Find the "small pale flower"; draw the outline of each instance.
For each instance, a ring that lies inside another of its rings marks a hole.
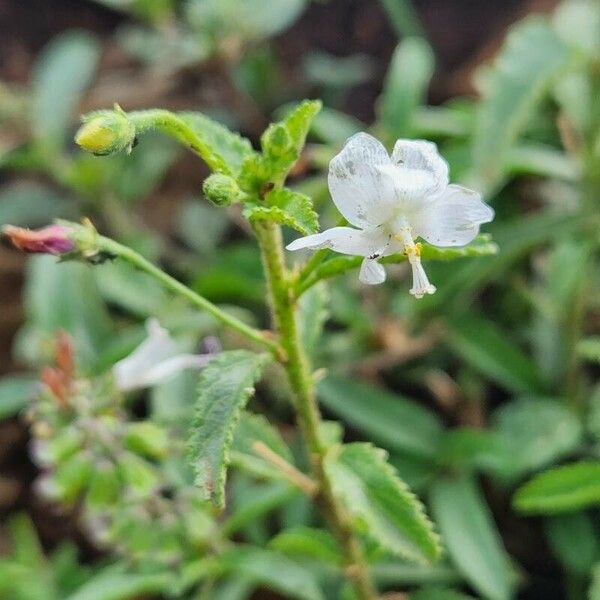
[[[182,353],[177,344],[165,329],[154,319],[150,319],[147,324],[148,337],[128,356],[115,364],[113,368],[113,374],[118,388],[123,391],[128,391],[153,386],[163,382],[182,371],[187,369],[203,367],[214,356],[210,354],[200,354]]]
[[[382,257],[402,252],[406,254],[412,270],[413,284],[410,293],[418,299],[437,290],[429,281],[421,263],[421,246],[414,239],[421,238],[433,245],[442,247],[467,245],[478,235],[480,225],[492,221],[494,211],[482,201],[479,193],[455,184],[449,184],[449,169],[434,143],[421,140],[397,140],[391,158],[382,144],[367,133],[358,133],[349,139],[341,152],[332,159],[329,169],[328,182],[332,198],[339,211],[353,227],[335,227],[321,233],[297,239],[286,247],[290,250],[328,248],[340,253],[364,257],[358,278],[365,284],[381,284],[386,278],[384,267],[377,261]]]

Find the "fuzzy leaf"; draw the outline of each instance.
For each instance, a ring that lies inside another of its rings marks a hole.
[[[201,373],[198,391],[199,395],[189,442],[190,458],[196,473],[196,483],[200,488],[205,498],[210,500],[218,507],[224,506],[224,491],[226,476],[226,470],[230,460],[230,453],[234,432],[244,407],[254,391],[253,387],[270,356],[263,354],[257,354],[244,350],[223,352],[205,367]]]
[[[201,113],[184,112],[177,115],[195,131],[196,135],[204,141],[211,157],[204,157],[207,163],[213,170],[221,172],[229,172],[234,175],[238,174],[245,159],[254,155],[254,151],[249,140],[231,131],[225,126]]]
[[[524,21],[512,29],[504,46],[492,66],[483,75],[483,97],[478,111],[472,149],[476,178],[482,183],[475,188],[489,190],[500,184],[510,149],[523,129],[535,106],[542,98],[565,62],[567,54],[565,45],[544,18],[532,17]]]
[[[303,194],[286,189],[270,192],[265,199],[265,205],[247,203],[243,213],[250,221],[265,220],[287,225],[305,235],[316,233],[319,227],[317,214],[313,209],[311,199]]]
[[[452,479],[439,479],[433,486],[431,492],[431,507],[446,547],[453,562],[469,583],[487,600],[508,600],[513,597],[512,592],[513,588],[508,557],[505,552],[499,535],[481,493],[472,479],[467,477]]]
[[[355,527],[387,551],[418,563],[430,563],[439,557],[441,550],[438,536],[434,533],[432,524],[425,514],[422,504],[398,476],[394,468],[386,460],[388,453],[367,443],[354,443],[332,448],[326,456],[324,467],[336,495],[350,513]]]
[[[600,506],[600,462],[584,461],[548,470],[539,474],[519,488],[515,494],[513,502],[516,509],[522,512],[544,514],[573,511],[592,506]]]
[[[321,101],[304,100],[281,121],[271,124],[263,134],[261,138],[262,155],[258,155],[247,157],[243,164],[239,181],[241,188],[250,193],[264,197],[264,188],[267,184],[282,183],[285,179],[291,168],[300,156],[313,119],[321,108]]]

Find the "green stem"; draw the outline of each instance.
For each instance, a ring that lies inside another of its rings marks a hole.
[[[268,349],[279,359],[282,355],[282,350],[279,344],[267,333],[258,330],[248,325],[236,317],[225,312],[215,305],[157,267],[134,250],[109,238],[99,236],[97,241],[99,250],[122,259],[126,261],[139,270],[144,272],[156,279],[172,292],[187,299],[193,305],[211,314],[216,320],[233,329],[252,341]]]
[[[293,282],[284,262],[281,228],[272,222],[259,221],[253,225],[258,239],[267,280],[275,328],[279,334],[286,359],[282,362],[293,390],[298,422],[310,456],[314,479],[319,483],[319,494],[316,498],[344,550],[346,562],[346,573],[353,586],[358,597],[362,600],[374,600],[377,595],[369,574],[360,542],[354,534],[347,512],[334,495],[323,465],[327,444],[323,441],[321,431],[322,420],[317,403],[311,370],[301,342],[296,313],[296,305]]]
[[[200,157],[214,171],[231,175],[231,170],[224,160],[213,152],[210,147],[202,137],[201,133],[197,131],[183,118],[172,112],[161,109],[140,110],[127,113],[127,117],[135,127],[136,135],[143,133],[150,129],[158,129],[188,147]]]

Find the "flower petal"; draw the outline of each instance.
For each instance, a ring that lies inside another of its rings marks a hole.
[[[417,171],[421,172],[421,177],[426,176],[427,182],[427,194],[432,194],[445,188],[449,182],[449,167],[447,163],[441,156],[438,151],[435,143],[423,140],[415,140],[399,139],[396,143],[391,157],[392,163],[400,168],[404,171]]]
[[[113,373],[117,386],[120,390],[125,391],[151,386],[163,381],[183,369],[203,366],[210,356],[196,355],[182,353],[166,329],[162,328],[156,319],[152,319],[147,322],[148,337],[128,356],[116,363],[113,367]]]
[[[383,283],[386,278],[386,273],[384,267],[375,260],[367,258],[365,258],[362,262],[359,275],[359,280],[365,284],[374,285]]]
[[[329,166],[328,184],[332,198],[341,214],[353,225],[363,228],[375,227],[385,221],[395,200],[395,188],[393,179],[378,167],[391,164],[389,156],[384,146],[372,136],[361,132],[349,138],[341,152],[332,159]]]
[[[452,184],[429,203],[425,204],[411,222],[415,236],[419,236],[435,246],[464,246],[473,240],[479,232],[480,224],[492,221],[494,217],[494,210],[482,201],[479,193],[461,186]]]
[[[375,254],[381,255],[386,247],[390,237],[378,230],[364,231],[348,227],[334,227],[323,232],[296,239],[287,246],[288,250],[293,251],[305,248],[315,249],[324,248],[329,248],[339,253],[356,256],[371,256]]]

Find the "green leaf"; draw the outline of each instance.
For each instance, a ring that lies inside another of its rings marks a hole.
[[[474,600],[472,596],[469,596],[449,588],[431,587],[427,587],[410,594],[410,600]]]
[[[447,432],[443,439],[439,454],[440,463],[455,468],[473,467],[482,471],[494,473],[498,472],[502,473],[510,469],[512,457],[507,440],[496,432],[482,429],[466,428],[459,428]]]
[[[586,513],[581,512],[554,516],[545,519],[545,530],[551,549],[568,571],[586,576],[600,555],[600,539],[593,519]]]
[[[256,584],[285,595],[290,598],[301,600],[323,600],[323,595],[312,572],[277,552],[256,547],[238,545],[236,548],[221,553],[217,558],[217,569],[222,575],[234,574],[248,578]]]
[[[311,199],[303,194],[287,189],[281,189],[269,193],[265,199],[266,204],[245,203],[244,216],[252,221],[265,220],[287,225],[305,235],[313,234],[319,230],[318,216],[313,208]]]
[[[277,508],[290,502],[293,498],[298,497],[300,492],[294,487],[289,484],[280,481],[264,483],[257,483],[246,478],[238,477],[233,481],[234,485],[232,496],[234,504],[232,515],[222,524],[221,530],[224,535],[231,536],[243,528],[256,523],[263,517]]]
[[[323,405],[378,443],[398,453],[407,453],[420,457],[434,459],[442,432],[442,426],[434,414],[414,401],[372,386],[340,376],[329,376],[318,384],[318,394]]]
[[[433,526],[425,514],[422,504],[397,475],[393,467],[386,462],[387,452],[366,443],[354,443],[332,448],[326,456],[324,463],[325,472],[331,483],[334,493],[345,506],[352,517],[354,526],[387,551],[419,563],[428,563],[437,559],[441,551],[438,537],[433,530]]]
[[[27,406],[35,392],[35,388],[37,381],[33,376],[21,375],[16,375],[0,378],[0,420],[10,417],[18,413]]]
[[[63,141],[75,108],[83,92],[91,82],[98,62],[100,47],[95,37],[83,31],[70,31],[54,38],[44,49],[34,68],[31,93],[32,97],[32,127],[37,137],[54,143]]]
[[[113,568],[108,568],[97,575],[90,581],[85,584],[67,598],[67,600],[130,600],[151,594],[158,594],[168,590],[171,579],[170,574],[130,574],[121,572]]]
[[[262,415],[244,412],[235,432],[231,452],[231,463],[261,477],[276,478],[281,478],[281,472],[269,462],[256,453],[253,446],[257,441],[265,444],[269,449],[289,463],[293,463],[293,457],[290,450],[283,440],[278,430]]]
[[[517,490],[513,502],[516,509],[522,512],[530,513],[545,514],[573,511],[592,506],[600,506],[600,462],[584,461],[554,468],[541,473],[526,483]]]
[[[17,352],[32,364],[49,363],[54,361],[55,335],[60,330],[65,330],[73,337],[77,359],[81,367],[90,368],[97,359],[98,354],[112,336],[112,327],[106,307],[100,298],[92,270],[86,265],[75,263],[58,263],[53,256],[37,256],[29,261],[25,294],[26,327],[19,333]]]
[[[265,186],[283,183],[291,168],[300,156],[312,121],[321,108],[321,101],[304,100],[281,121],[270,125],[261,137],[262,155],[249,157],[244,161],[239,182],[242,189],[263,198]]]
[[[589,600],[600,600],[600,562],[598,562],[592,570],[592,579],[589,591]]]
[[[277,551],[287,555],[296,556],[299,558],[310,558],[315,560],[337,565],[342,565],[344,561],[343,553],[338,543],[329,531],[305,526],[298,526],[286,530],[277,535],[269,542],[269,546]]]
[[[524,352],[509,339],[492,321],[473,314],[453,320],[448,323],[448,333],[447,340],[452,349],[456,352],[474,368],[481,373],[514,392],[539,392],[543,387],[543,383],[535,365]]]
[[[0,196],[0,225],[9,224],[27,227],[42,227],[55,218],[74,218],[77,214],[76,208],[62,196],[50,189],[37,184],[22,182],[17,185],[5,186]]]
[[[384,85],[383,92],[377,103],[379,119],[379,125],[388,137],[392,140],[410,135],[412,131],[412,124],[417,107],[424,102],[427,89],[435,67],[433,53],[427,41],[421,37],[406,38],[398,45],[392,57]]]
[[[225,126],[201,113],[189,112],[177,113],[181,119],[193,129],[196,134],[204,143],[209,153],[204,159],[213,170],[237,175],[240,171],[243,163],[248,157],[252,157],[255,153],[249,140],[231,131]]]
[[[565,45],[555,33],[546,19],[542,17],[530,17],[511,29],[505,44],[492,66],[487,68],[483,85],[483,96],[479,105],[472,145],[472,153],[476,177],[479,183],[474,188],[489,191],[501,182],[510,150],[522,131],[538,102],[542,99],[566,61],[567,53]]]
[[[304,347],[308,355],[313,356],[317,348],[323,332],[324,325],[329,315],[328,304],[329,306],[329,293],[326,286],[321,282],[311,288],[305,293],[301,297],[299,301],[299,326]]]
[[[510,571],[509,559],[502,545],[501,539],[481,493],[472,478],[466,477],[440,479],[431,487],[431,508],[452,561],[468,582],[487,600],[510,600],[513,596],[513,581]]]
[[[340,146],[349,138],[356,133],[367,128],[365,124],[351,116],[328,107],[323,107],[321,111],[315,116],[311,126],[311,133],[319,139],[332,146]]]
[[[582,437],[582,426],[578,418],[563,402],[550,399],[525,398],[507,404],[498,409],[493,416],[493,429],[503,437],[511,456],[510,465],[506,475],[510,477],[518,477],[529,471],[542,467],[574,451]]]
[[[577,351],[580,356],[585,359],[593,362],[600,363],[600,336],[594,336],[581,340],[577,345]]]
[[[189,441],[190,459],[196,473],[196,483],[200,488],[204,497],[210,500],[218,507],[224,506],[224,493],[226,474],[234,432],[243,410],[254,390],[254,385],[260,376],[263,367],[270,358],[265,354],[257,354],[243,350],[224,352],[211,361],[202,371],[198,389],[199,396]]]

